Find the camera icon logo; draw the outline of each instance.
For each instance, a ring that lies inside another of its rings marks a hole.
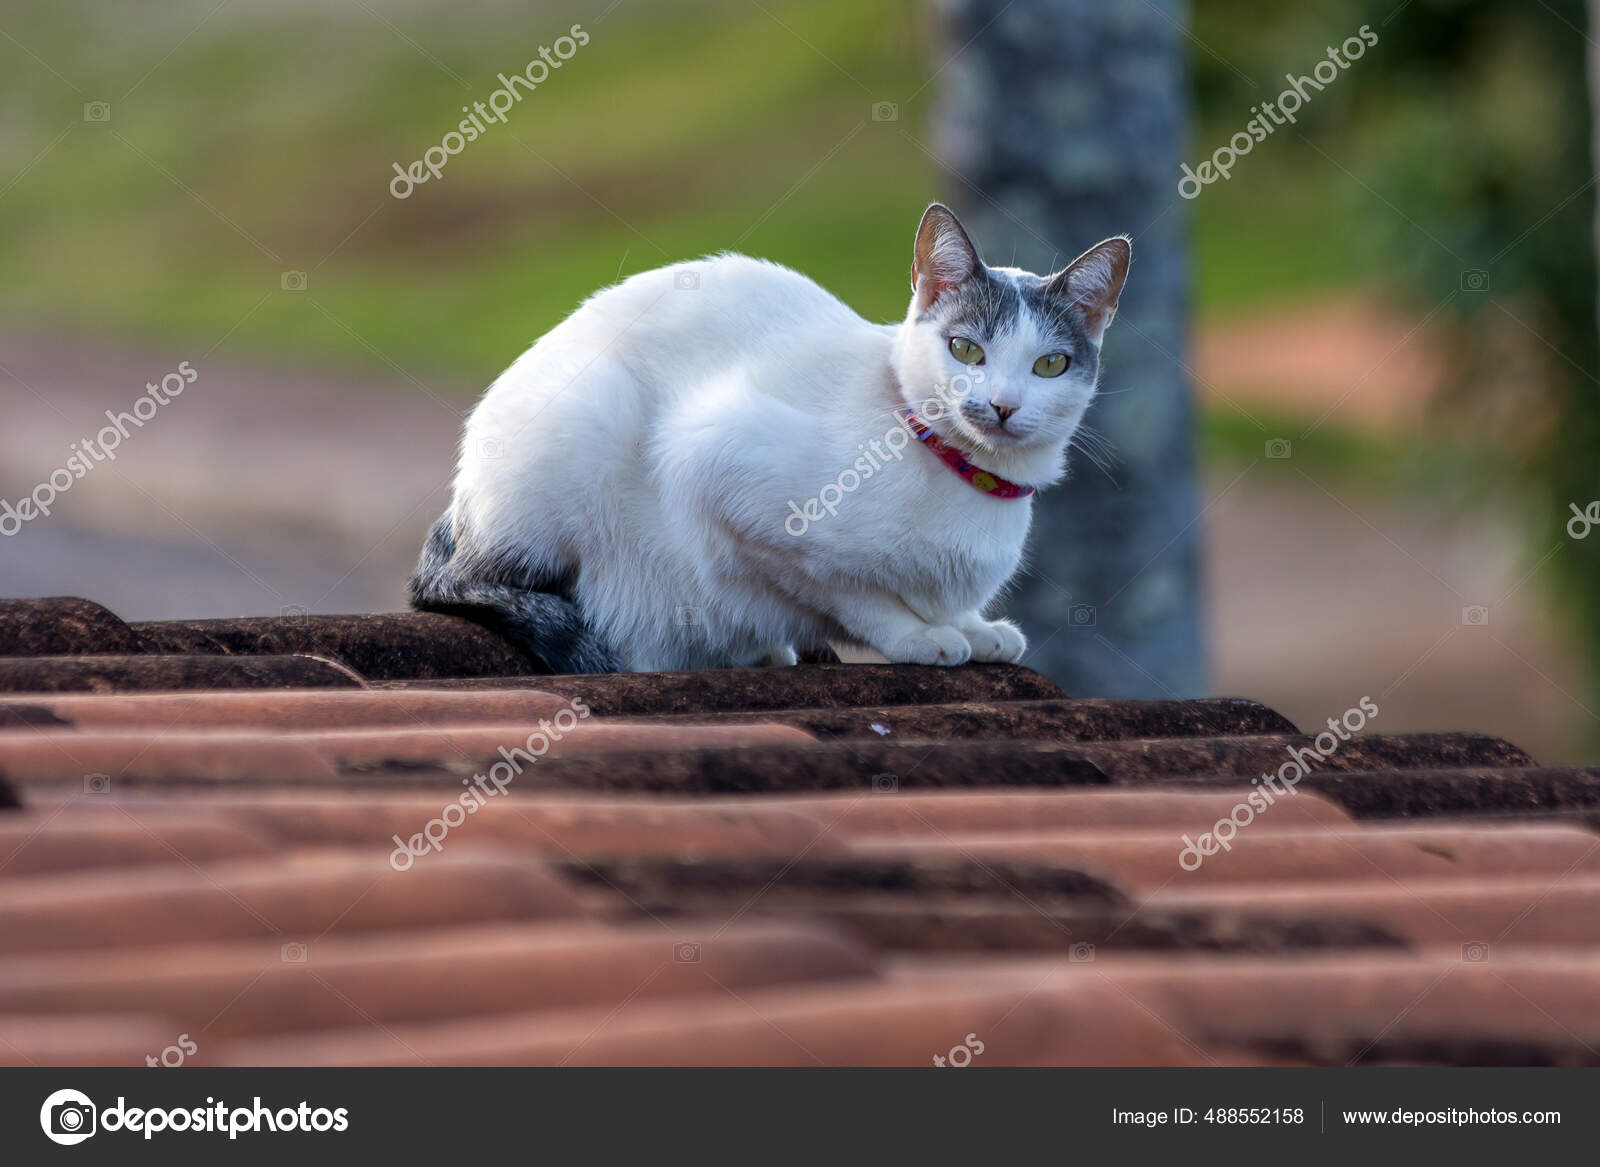
[[[680,605],[676,610],[677,623],[683,627],[697,627],[703,622],[701,611],[698,607],[686,605]]]
[[[110,775],[103,773],[91,773],[84,776],[84,794],[89,795],[103,795],[110,793],[111,783]]]
[[[52,1142],[62,1145],[75,1145],[94,1135],[97,1129],[97,1108],[89,1097],[77,1090],[63,1089],[54,1092],[48,1096],[41,1108],[40,1115],[41,1126],[45,1134]]]
[[[111,120],[111,104],[101,101],[94,101],[83,104],[83,121],[93,123],[104,123]]]
[[[288,605],[280,608],[280,617],[285,620],[302,624],[308,616],[308,611],[303,605]]]
[[[1470,269],[1462,272],[1460,280],[1460,289],[1464,292],[1486,292],[1490,290],[1490,273],[1481,269]]]
[[[889,793],[894,793],[898,791],[898,776],[891,773],[880,773],[872,776],[871,783],[871,789],[874,794]]]
[[[301,292],[307,289],[307,276],[304,271],[290,270],[282,273],[280,282],[282,290],[292,292]]]
[[[673,946],[673,960],[678,963],[699,963],[701,959],[701,944],[692,942],[679,942]]]
[[[900,108],[896,102],[880,101],[872,104],[871,109],[871,119],[875,122],[895,122],[899,120]]]
[[[1489,961],[1490,953],[1490,945],[1485,942],[1470,942],[1462,944],[1462,961],[1470,963],[1485,963]]]
[[[1265,456],[1270,459],[1282,460],[1291,458],[1292,446],[1288,439],[1269,439],[1265,444]]]
[[[700,276],[697,270],[686,270],[675,273],[674,282],[675,290],[686,291],[697,290],[700,286]]]
[[[1483,627],[1489,624],[1489,609],[1482,605],[1472,605],[1462,608],[1461,621],[1464,626],[1473,627]]]
[[[1097,610],[1095,606],[1090,604],[1073,604],[1068,611],[1068,623],[1075,627],[1091,627],[1097,624]]]
[[[504,440],[497,437],[487,437],[479,440],[478,444],[480,457],[486,460],[498,460],[504,456]]]
[[[1068,956],[1070,962],[1093,962],[1095,958],[1095,944],[1079,942],[1070,946]]]
[[[280,951],[281,960],[285,963],[305,963],[308,955],[308,949],[306,944],[302,942],[289,942],[282,945]]]

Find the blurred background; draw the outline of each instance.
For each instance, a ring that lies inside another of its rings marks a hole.
[[[1041,503],[1033,569],[1013,599],[1038,650],[1029,660],[1081,695],[1247,694],[1313,726],[1371,696],[1381,730],[1470,729],[1502,734],[1547,762],[1595,758],[1600,545],[1583,516],[1599,521],[1600,449],[1587,13],[1577,0],[1316,0],[1274,7],[1234,0],[705,0],[448,4],[438,0],[177,0],[139,5],[23,0],[0,13],[0,498],[15,505],[182,361],[196,380],[55,497],[50,514],[0,527],[0,595],[84,594],[133,619],[395,609],[426,526],[444,507],[461,417],[491,378],[590,292],[628,274],[711,251],[743,250],[800,268],[872,320],[904,315],[912,231],[931,198],[958,208],[990,262],[1055,267],[1113,230],[1134,236],[1134,273],[1107,345],[1102,399],[1089,416],[1107,446]],[[390,180],[576,23],[589,39],[427,182],[396,199]],[[1192,199],[1179,194],[1180,165],[1201,167],[1289,85],[1353,36],[1368,47]]]

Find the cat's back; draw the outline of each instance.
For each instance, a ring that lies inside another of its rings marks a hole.
[[[778,264],[737,254],[722,254],[642,272],[590,296],[573,313],[521,355],[492,385],[470,417],[463,445],[462,473],[492,477],[503,467],[479,466],[471,451],[476,445],[496,449],[516,438],[538,437],[569,451],[580,446],[588,457],[603,457],[606,450],[634,449],[679,402],[733,376],[776,398],[788,396],[794,369],[831,350],[849,349],[848,335],[871,337],[879,331],[810,278]],[[520,463],[514,473],[528,473]]]
[[[590,324],[627,328],[627,333],[659,338],[681,338],[696,350],[704,351],[706,341],[714,339],[722,349],[756,347],[781,330],[820,326],[843,327],[866,324],[853,311],[809,277],[776,263],[736,253],[723,253],[643,272],[591,296],[570,319]]]

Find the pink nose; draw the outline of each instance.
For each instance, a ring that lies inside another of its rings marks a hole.
[[[991,406],[997,414],[1002,424],[1010,418],[1016,411],[1016,407],[1012,407],[1004,406],[991,402]]]

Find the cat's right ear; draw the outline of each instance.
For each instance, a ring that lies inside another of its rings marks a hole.
[[[981,261],[975,248],[954,213],[941,204],[935,203],[927,207],[917,232],[912,270],[912,287],[915,305],[919,313],[928,310],[948,291],[961,285],[981,267]]]

